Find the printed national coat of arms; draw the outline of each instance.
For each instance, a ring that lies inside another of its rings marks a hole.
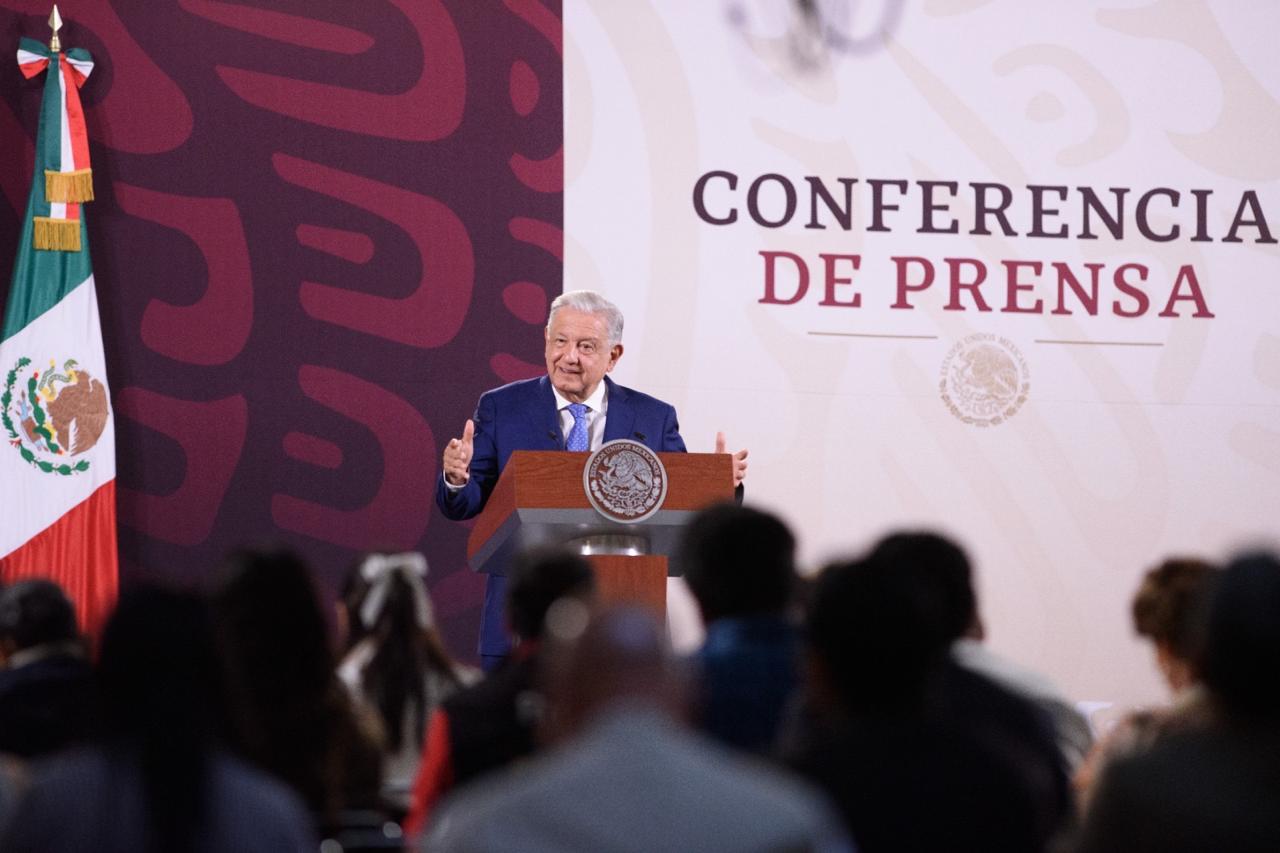
[[[104,384],[78,365],[74,359],[66,359],[60,368],[52,358],[45,370],[34,369],[30,358],[21,357],[6,375],[0,402],[0,422],[6,431],[9,442],[25,460],[43,472],[70,475],[89,470],[90,461],[82,456],[97,443],[106,425],[109,412],[108,396]]]

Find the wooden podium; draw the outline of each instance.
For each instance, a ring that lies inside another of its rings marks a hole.
[[[734,498],[732,457],[728,454],[657,453],[666,470],[668,483],[665,499],[653,515],[638,523],[619,523],[604,516],[591,505],[584,486],[584,468],[591,454],[560,451],[514,451],[468,538],[468,561],[475,572],[504,574],[516,555],[527,548],[548,545],[564,545],[587,556],[596,570],[599,597],[602,601],[642,603],[665,620],[667,577],[682,574],[675,555],[681,527],[701,508]]]

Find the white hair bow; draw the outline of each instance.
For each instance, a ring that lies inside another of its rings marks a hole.
[[[415,620],[422,630],[431,627],[433,620],[432,610],[425,587],[424,580],[428,567],[425,557],[419,552],[406,552],[398,554],[372,554],[363,561],[359,570],[362,578],[371,586],[359,610],[359,619],[366,629],[372,629],[381,616],[394,579],[398,575],[405,580],[412,592],[414,602]]]

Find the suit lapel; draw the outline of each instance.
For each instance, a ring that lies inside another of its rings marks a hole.
[[[619,386],[606,376],[604,380],[606,384],[608,397],[605,427],[603,441],[607,442],[621,438],[636,439],[632,432],[636,414],[625,388]]]
[[[558,413],[549,378],[544,375],[537,383],[535,391],[536,401],[529,408],[529,417],[535,445],[528,449],[553,450],[564,450],[564,442]]]

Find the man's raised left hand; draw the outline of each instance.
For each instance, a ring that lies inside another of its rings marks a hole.
[[[732,453],[733,465],[734,485],[735,489],[742,484],[746,474],[748,450],[743,449]],[[716,436],[715,453],[727,453],[727,443],[723,432],[718,432]]]

